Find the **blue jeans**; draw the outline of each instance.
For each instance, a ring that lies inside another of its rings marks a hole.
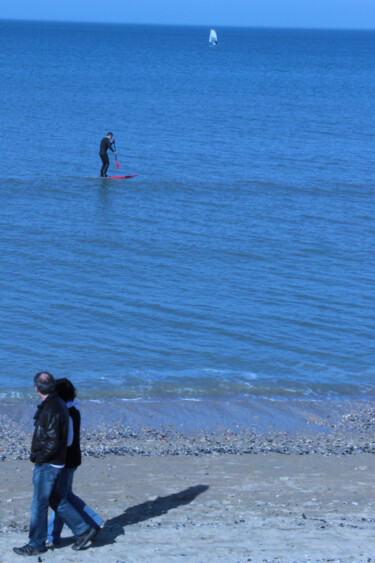
[[[33,481],[34,489],[31,510],[29,537],[29,544],[36,549],[43,549],[45,545],[45,541],[47,537],[47,529],[48,509],[49,505],[65,520],[75,535],[80,536],[90,528],[79,514],[70,504],[67,500],[60,495],[56,489],[57,482],[62,469],[54,467],[47,463],[45,463],[40,466],[35,466],[33,474]]]
[[[59,476],[57,485],[56,485],[58,493],[63,497],[67,499],[70,504],[74,507],[90,527],[99,528],[103,521],[103,519],[81,499],[73,493],[72,486],[75,468],[63,468]],[[54,511],[53,511],[48,523],[48,532],[47,536],[49,541],[56,544],[60,543],[60,538],[64,523],[63,519]]]

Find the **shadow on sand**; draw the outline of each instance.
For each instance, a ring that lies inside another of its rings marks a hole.
[[[124,534],[124,527],[139,523],[166,513],[170,510],[190,503],[199,495],[207,491],[209,487],[206,485],[196,485],[188,488],[178,493],[158,498],[152,501],[148,501],[138,505],[129,508],[121,514],[107,521],[95,541],[90,547],[98,547],[110,544],[115,542],[117,537]]]

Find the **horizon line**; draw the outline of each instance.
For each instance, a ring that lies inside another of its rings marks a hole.
[[[0,22],[12,22],[35,23],[68,24],[107,25],[119,26],[123,25],[134,26],[177,27],[198,27],[231,29],[236,28],[240,29],[289,30],[324,31],[375,31],[375,27],[329,27],[292,25],[288,26],[265,25],[257,24],[248,25],[232,24],[231,25],[223,24],[214,25],[206,23],[197,24],[187,23],[171,23],[131,22],[97,21],[58,19],[60,20],[33,18],[5,18],[0,16]]]

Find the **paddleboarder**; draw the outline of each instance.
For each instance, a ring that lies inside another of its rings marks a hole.
[[[112,132],[108,132],[106,136],[101,140],[99,154],[102,161],[102,165],[100,173],[100,177],[107,177],[107,172],[109,165],[109,160],[107,152],[109,148],[117,156],[117,152],[111,147],[115,142],[115,140]]]

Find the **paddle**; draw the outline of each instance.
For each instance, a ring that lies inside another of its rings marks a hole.
[[[118,170],[120,166],[118,161],[117,158],[115,141],[113,141],[113,145],[115,153],[116,167]]]

